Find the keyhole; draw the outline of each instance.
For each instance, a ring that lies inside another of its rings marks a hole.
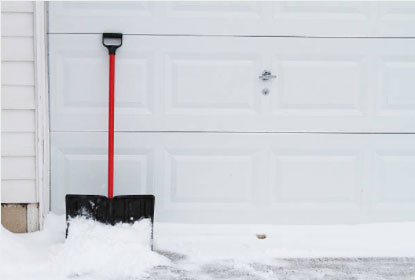
[[[269,94],[269,89],[268,88],[264,88],[262,91],[263,94],[265,95]]]

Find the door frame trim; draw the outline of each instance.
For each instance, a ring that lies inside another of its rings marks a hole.
[[[36,118],[35,122],[36,130],[36,192],[39,205],[39,226],[42,230],[45,216],[50,212],[50,155],[49,133],[50,129],[49,124],[49,108],[48,75],[47,21],[47,10],[46,2],[39,1],[34,3],[35,7],[34,16],[34,45],[35,67],[35,86]]]

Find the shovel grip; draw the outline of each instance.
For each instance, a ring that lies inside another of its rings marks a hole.
[[[115,55],[116,51],[122,44],[122,33],[103,33],[102,42],[103,45],[107,48],[110,55],[113,54]]]
[[[109,54],[109,63],[110,67],[109,72],[109,114],[108,137],[108,198],[113,198],[113,187],[114,165],[114,89],[115,67],[115,54]]]

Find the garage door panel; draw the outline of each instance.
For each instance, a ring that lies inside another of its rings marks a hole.
[[[163,155],[162,161],[165,172],[161,197],[163,197],[163,210],[169,212],[177,212],[178,217],[182,216],[182,211],[192,212],[194,208],[202,212],[211,210],[225,212],[230,215],[237,209],[247,214],[259,205],[264,194],[263,187],[266,183],[265,155],[261,148],[260,143],[251,137],[241,140],[239,135],[206,134],[194,133],[190,134],[174,133],[171,138],[167,133],[160,139],[163,143],[162,151]]]
[[[191,1],[176,1],[174,2],[170,2],[165,6],[167,17],[184,19],[189,18],[204,18],[227,19],[231,18],[246,19],[254,19],[259,20],[262,15],[262,3],[253,1],[247,2],[242,2],[222,1],[218,2],[212,1],[213,2]]]
[[[290,114],[291,109],[294,114],[301,113],[305,115],[312,114],[358,115],[362,115],[366,104],[362,104],[364,97],[368,94],[366,85],[367,81],[366,72],[363,63],[358,60],[340,60],[319,58],[321,60],[315,60],[311,57],[304,60],[292,60],[281,58],[276,61],[278,68],[278,72],[282,73],[279,77],[277,88],[277,94],[274,95],[274,113],[279,113]]]
[[[415,164],[414,135],[386,134],[360,134],[232,133],[116,133],[115,194],[138,194],[151,193],[157,196],[157,219],[165,222],[244,223],[339,223],[398,220],[403,217],[414,219],[415,208],[413,187]],[[106,134],[102,132],[52,132],[52,186],[52,211],[59,213],[64,212],[64,195],[71,192],[106,194]],[[412,210],[402,215],[403,208]],[[399,142],[399,148],[394,147]]]
[[[79,116],[73,118],[73,122],[92,130],[106,125],[105,121],[108,108],[108,59],[107,51],[101,46],[95,46],[97,36],[81,36],[79,44],[63,37],[55,46],[55,41],[51,40],[52,49],[50,53],[51,81],[51,113],[56,119],[52,118],[52,123],[61,121],[70,124],[73,116]],[[117,71],[116,76],[117,82],[115,88],[117,94],[115,102],[118,115],[147,115],[152,113],[153,107],[154,86],[153,77],[153,58],[150,53],[129,51],[128,58],[120,57],[117,61]]]
[[[390,152],[381,152],[377,153],[375,158],[376,162],[376,176],[378,184],[375,190],[375,199],[376,203],[387,203],[406,204],[415,202],[415,156],[414,152],[402,154],[402,151],[398,152],[398,151],[393,152],[389,151]]]
[[[104,31],[118,31],[131,34],[177,34],[200,35],[250,35],[295,36],[332,36],[336,37],[353,36],[363,37],[372,36],[414,36],[415,12],[415,4],[407,1],[386,2],[304,1],[261,2],[231,1],[210,2],[192,1],[175,1],[170,3],[162,2],[119,2],[89,2],[77,3],[65,2],[49,2],[50,33],[100,33]]]
[[[414,71],[415,39],[372,39],[368,40],[340,39],[183,37],[141,36],[126,36],[124,45],[117,54],[115,129],[119,131],[224,131],[247,132],[265,131],[276,132],[414,132],[415,128],[411,79]],[[100,35],[52,35],[50,39],[51,53],[50,57],[51,71],[50,95],[51,105],[51,126],[53,131],[103,131],[107,129],[107,63],[106,50],[100,45]],[[262,81],[258,78],[264,70],[270,70],[277,77],[268,81]],[[266,96],[262,91],[266,88],[270,91]]]
[[[275,17],[279,17],[283,16],[295,18],[295,16],[299,14],[306,15],[311,18],[317,19],[322,18],[328,18],[335,17],[341,19],[365,19],[369,18],[369,10],[371,7],[371,3],[357,3],[341,1],[333,1],[329,2],[321,1],[317,2],[297,1],[282,1],[279,3],[274,3],[275,9]]]
[[[258,92],[259,88],[257,80],[252,78],[257,75],[261,68],[261,56],[250,54],[241,54],[236,56],[231,53],[222,53],[203,54],[168,54],[166,60],[166,90],[165,95],[167,99],[166,114],[178,114],[182,115],[191,114],[230,114],[235,113],[240,115],[260,113],[260,96],[252,93]]]
[[[371,151],[369,145],[373,139],[371,135],[327,134],[302,134],[274,136],[277,139],[281,138],[281,142],[271,142],[270,163],[270,178],[269,193],[271,208],[277,211],[290,211],[295,212],[301,209],[308,210],[316,214],[324,209],[337,212],[344,217],[356,219],[358,215],[364,215],[364,206],[370,196],[370,185],[368,181],[371,163],[370,156]],[[378,141],[383,141],[381,136]]]
[[[380,109],[378,113],[380,115],[384,115],[393,114],[398,115],[415,114],[415,98],[413,94],[413,78],[415,74],[415,56],[390,56],[381,58],[380,68],[381,76],[381,80]]]
[[[52,139],[52,156],[51,161],[53,166],[53,170],[51,178],[53,186],[51,190],[52,203],[51,208],[60,213],[65,213],[65,204],[64,199],[66,194],[86,194],[107,195],[107,149],[105,145],[107,136],[103,134],[94,134],[89,137],[81,134],[76,134],[68,133]],[[124,146],[124,147],[116,149],[117,153],[114,160],[114,185],[117,186],[114,190],[114,195],[119,195],[138,194],[151,192],[152,182],[153,155],[151,149],[142,148],[138,149]]]
[[[386,2],[380,1],[377,4],[377,18],[374,22],[374,34],[381,36],[389,36],[396,37],[409,36],[413,36],[413,33],[415,25],[415,3],[413,2],[390,1]]]
[[[396,148],[384,149],[379,149],[374,156],[373,175],[374,173],[373,195],[371,216],[371,220],[378,222],[389,220],[406,221],[415,219],[412,215],[415,203],[415,191],[414,187],[415,177],[415,152],[413,147],[402,149],[403,144],[399,140]]]
[[[370,75],[373,62],[371,55],[371,49],[383,49],[381,40],[374,42],[367,40],[339,39],[300,39],[292,41],[282,40],[272,45],[272,69],[276,70],[278,78],[272,86],[276,93],[270,95],[272,104],[271,109],[273,115],[290,117],[301,116],[308,116],[303,121],[304,127],[311,126],[312,122],[323,121],[323,116],[341,118],[343,124],[348,123],[360,130],[360,124],[353,123],[355,118],[368,122],[374,121],[368,113],[370,103],[374,98],[374,93],[371,86],[378,82]],[[312,121],[312,117],[322,116]],[[370,126],[362,129],[369,130]]]
[[[169,156],[168,169],[169,176],[167,177],[166,186],[171,192],[169,204],[182,203],[245,203],[250,201],[252,197],[254,178],[254,169],[252,156],[232,155],[213,155],[206,151],[206,153],[191,155],[192,153],[186,155],[174,154]]]
[[[314,204],[329,203],[358,203],[360,189],[358,184],[360,180],[358,170],[359,170],[357,155],[325,155],[321,154],[307,155],[290,155],[284,154],[275,157],[274,189],[275,193],[274,200],[275,203]]]
[[[87,2],[79,4],[59,3],[49,3],[49,17],[52,24],[49,32],[54,33],[99,33],[103,31],[116,30],[131,34],[220,34],[243,34],[238,25],[242,25],[252,31],[260,25],[263,12],[269,6],[256,2],[232,2],[228,1],[214,2],[203,2],[199,1],[193,2],[154,2],[146,1],[138,3],[117,1],[102,3]]]
[[[216,130],[222,122],[229,122],[225,127],[233,129],[231,124],[239,123],[241,118],[252,122],[261,114],[261,89],[258,77],[262,71],[263,57],[263,48],[253,48],[254,41],[241,38],[187,38],[125,36],[123,46],[117,53],[116,72],[115,115],[115,129],[119,131],[158,130]],[[108,95],[108,58],[99,35],[52,35],[50,39],[50,56],[51,78],[50,82],[51,110],[51,126],[54,131],[106,130]],[[235,116],[227,120],[222,115]],[[207,127],[201,127],[199,123],[204,123]]]
[[[106,17],[114,20],[118,18],[122,19],[129,16],[136,16],[141,18],[152,17],[155,13],[155,7],[154,3],[147,1],[134,2],[128,1],[111,1],[103,2],[98,4],[93,1],[82,1],[84,2],[49,3],[49,10],[52,17],[57,17],[62,19],[62,17],[80,17],[81,19],[85,16],[91,16],[90,11],[95,10],[94,17],[103,19],[102,18]]]
[[[291,26],[288,28],[282,28],[281,32],[285,35],[316,36],[371,36],[370,24],[375,18],[370,12],[375,9],[374,3],[364,2],[328,1],[283,1],[279,2],[273,2],[273,12],[271,22]],[[336,30],[333,30],[334,25]]]

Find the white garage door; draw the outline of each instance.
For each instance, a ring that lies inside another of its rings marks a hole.
[[[101,32],[117,31],[125,34],[122,48],[117,51],[116,74],[116,135],[115,194],[133,194],[152,193],[156,195],[156,216],[159,221],[211,223],[339,223],[415,219],[415,38],[415,3],[339,2],[154,2],[107,3],[50,2],[49,9],[50,95],[51,129],[51,195],[52,211],[64,213],[64,194],[69,193],[106,194],[106,148],[108,77],[107,51],[101,44]],[[264,80],[259,77],[267,70],[276,78]]]

